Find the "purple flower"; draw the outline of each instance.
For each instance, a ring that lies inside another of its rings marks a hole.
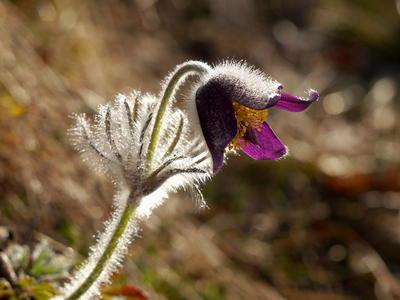
[[[196,105],[202,131],[213,160],[213,172],[217,173],[222,167],[226,149],[232,150],[239,147],[248,155],[257,160],[276,160],[287,154],[287,149],[265,121],[267,114],[268,108],[273,107],[293,112],[298,112],[306,109],[312,103],[318,99],[317,91],[311,91],[308,99],[301,99],[281,92],[283,86],[276,81],[243,63],[226,62],[215,67],[213,71],[202,83],[196,93]]]

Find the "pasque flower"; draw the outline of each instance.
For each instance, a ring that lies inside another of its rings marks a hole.
[[[213,160],[213,172],[217,173],[222,167],[224,159],[224,152],[240,148],[251,157],[257,160],[276,160],[287,154],[287,149],[275,134],[265,120],[267,115],[268,108],[274,107],[293,112],[298,112],[304,110],[312,103],[318,99],[318,93],[311,90],[308,99],[298,98],[281,92],[283,85],[244,63],[224,62],[213,69],[196,87],[195,99],[199,119],[202,131]]]
[[[181,188],[189,190],[197,199],[201,207],[206,207],[198,185],[213,173],[217,173],[222,167],[225,152],[240,148],[254,159],[277,159],[287,154],[287,149],[265,121],[268,108],[273,107],[295,112],[306,109],[310,104],[318,99],[318,94],[312,90],[307,100],[281,93],[283,85],[244,63],[228,61],[213,67],[201,62],[189,61],[178,66],[164,81],[159,95],[142,94],[136,91],[127,96],[119,95],[114,102],[99,106],[99,111],[94,120],[94,124],[83,115],[76,115],[76,124],[70,131],[74,145],[96,170],[104,171],[110,174],[117,187],[117,192],[114,198],[114,211],[105,225],[105,231],[98,235],[97,244],[92,247],[88,258],[69,279],[55,299],[90,299],[100,293],[100,286],[108,281],[113,273],[119,268],[130,243],[139,230],[138,223],[149,217],[153,208],[161,204],[171,191]],[[177,90],[189,75],[197,75],[198,80],[192,87],[190,96],[178,99]],[[173,105],[179,101],[184,105]]]

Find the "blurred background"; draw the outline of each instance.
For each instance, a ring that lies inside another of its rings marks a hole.
[[[305,97],[310,87],[320,92],[320,100],[302,114],[270,109],[267,121],[290,150],[291,156],[278,162],[254,161],[244,155],[229,157],[227,166],[202,188],[209,208],[199,213],[194,202],[183,192],[171,196],[142,227],[141,237],[134,241],[117,283],[131,286],[153,299],[333,299],[337,300],[372,299],[385,300],[400,299],[400,97],[398,84],[400,79],[400,0],[277,0],[271,1],[209,0],[101,0],[95,1],[29,0],[0,1],[0,225],[10,231],[15,242],[34,243],[46,236],[57,249],[74,249],[84,257],[110,211],[114,188],[107,177],[90,171],[70,144],[67,131],[73,124],[73,113],[95,114],[98,104],[111,101],[116,94],[138,89],[144,92],[159,93],[159,82],[178,64],[193,58],[212,64],[230,58],[247,61],[284,84],[284,93]]]

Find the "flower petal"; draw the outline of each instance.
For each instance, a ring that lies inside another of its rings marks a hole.
[[[248,142],[250,142],[255,145],[259,146],[258,131],[254,128],[252,126],[248,126],[245,133],[244,134],[242,138],[242,140],[244,140]]]
[[[275,134],[268,124],[265,121],[262,125],[262,128],[260,132],[258,132],[258,141],[259,145],[256,145],[248,141],[247,145],[241,147],[242,150],[248,155],[254,159],[259,160],[276,160],[287,154],[287,150],[285,146],[279,139]]]
[[[233,106],[231,101],[216,86],[210,85],[204,85],[196,92],[196,102],[201,128],[213,160],[213,172],[216,173],[222,168],[225,147],[233,140],[237,133],[237,123]]]
[[[215,86],[228,98],[246,107],[258,110],[263,110],[275,104],[280,98],[280,91],[283,87],[279,82],[267,76],[259,70],[243,62],[226,61],[221,64],[217,65],[214,70],[210,75],[205,85]]]
[[[295,112],[303,111],[304,110],[310,106],[313,102],[318,100],[319,96],[317,92],[315,91],[311,91],[310,94],[309,99],[307,100],[295,97],[291,95],[283,93],[281,93],[281,97],[280,99],[274,107],[288,111]]]

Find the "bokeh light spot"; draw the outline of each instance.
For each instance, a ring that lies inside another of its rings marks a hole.
[[[338,114],[343,112],[345,105],[343,97],[341,96],[337,93],[333,93],[328,95],[324,97],[323,106],[324,110],[329,114],[333,115]]]
[[[339,262],[345,259],[347,255],[347,253],[346,249],[341,245],[338,244],[333,246],[329,249],[329,257],[332,261]]]

